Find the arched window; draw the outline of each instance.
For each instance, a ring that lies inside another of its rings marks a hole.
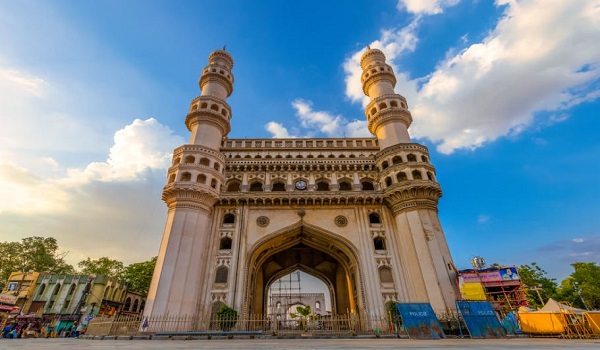
[[[203,174],[199,174],[197,177],[197,183],[205,184],[207,179],[207,177]]]
[[[239,192],[240,190],[241,183],[238,181],[237,181],[233,180],[235,181],[230,181],[227,186],[227,191],[230,192]]]
[[[53,294],[53,296],[55,296],[59,293],[61,286],[61,284],[57,284],[54,289]]]
[[[369,223],[372,224],[379,224],[381,223],[381,219],[379,215],[380,214],[374,213],[370,213],[369,216]]]
[[[223,224],[233,224],[235,221],[235,215],[231,213],[228,213],[224,215],[223,220]]]
[[[398,173],[397,174],[397,179],[399,182],[407,180],[407,176],[405,172],[400,172]]]
[[[212,104],[210,108],[210,109],[214,111],[218,111],[219,109],[218,105],[216,104]]]
[[[69,297],[73,295],[76,285],[75,287],[75,284],[71,284],[67,293],[68,298]]]
[[[317,187],[316,190],[319,191],[329,191],[329,184],[327,182],[323,181],[320,181],[316,183]]]
[[[427,172],[427,176],[430,181],[434,181],[433,174],[431,172]]]
[[[214,169],[217,171],[221,170],[220,169],[220,165],[217,163],[214,164]]]
[[[376,237],[373,239],[374,249],[377,250],[386,250],[385,240],[381,237]]]
[[[173,161],[173,165],[176,165],[180,163],[181,162],[181,158],[179,157],[175,158]]]
[[[392,159],[392,163],[394,164],[398,164],[402,163],[402,158],[399,156],[394,156]]]
[[[422,175],[420,171],[418,170],[414,170],[412,173],[413,179],[422,179]]]
[[[41,284],[38,292],[38,297],[41,297],[43,294],[45,290],[46,286],[46,284]]]
[[[193,164],[195,161],[195,157],[193,156],[187,156],[186,158],[185,156],[185,160],[184,162],[189,164]]]
[[[275,182],[272,186],[272,191],[286,191],[286,187],[285,183],[281,182]]]
[[[386,266],[383,266],[379,268],[379,272],[380,278],[381,283],[393,283],[393,277],[391,268]]]
[[[228,277],[228,268],[224,266],[221,266],[217,268],[215,278],[215,283],[227,283]]]
[[[131,311],[133,312],[137,312],[138,311],[139,301],[138,299],[135,299],[133,303],[133,306]]]
[[[142,299],[142,300],[139,307],[139,312],[142,313],[145,308],[145,299]]]
[[[352,186],[350,182],[344,181],[339,183],[339,190],[342,191],[350,191],[352,190]]]
[[[201,158],[199,162],[199,164],[205,166],[209,166],[210,164],[210,160],[207,158]]]
[[[388,186],[388,187],[392,185],[392,179],[390,177],[386,177],[385,180],[386,186]]]
[[[389,167],[387,166],[389,166],[387,161],[384,161],[382,164],[382,169],[385,169]]]
[[[181,174],[181,181],[191,181],[191,174],[189,172],[185,172]]]
[[[131,297],[127,297],[127,298],[124,305],[124,309],[125,311],[129,311],[129,310],[131,306]]]
[[[208,104],[206,102],[202,102],[204,103],[201,103],[201,108],[207,108]]]
[[[425,156],[421,156],[422,162],[428,163],[426,162],[428,162],[428,158]]]
[[[252,183],[251,184],[249,190],[252,191],[263,191],[263,184],[261,182],[257,181]]]
[[[407,157],[408,162],[416,162],[417,160],[416,156],[413,154],[408,154]]]
[[[321,308],[321,305],[319,301],[316,301],[315,304],[315,309],[317,309],[317,310]]]
[[[391,107],[398,107],[398,103],[395,101],[391,101],[390,103]]]
[[[364,181],[362,182],[361,183],[363,192],[364,191],[372,191],[374,190],[374,186],[372,182],[368,181]]]
[[[211,182],[211,187],[215,189],[217,188],[217,184],[218,184],[216,179],[212,179]]]
[[[379,104],[379,108],[382,109],[383,109],[387,108],[387,104],[383,102]]]
[[[231,250],[232,246],[232,242],[231,238],[227,237],[223,237],[220,241],[219,248],[221,250]]]
[[[278,309],[281,308],[281,302],[278,301],[276,304],[276,308]]]

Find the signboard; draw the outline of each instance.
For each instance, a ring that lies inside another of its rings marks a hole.
[[[410,338],[423,339],[435,339],[446,338],[441,325],[429,303],[398,303],[397,308],[398,312],[401,316],[402,320],[402,325],[406,330]]]
[[[1,293],[0,294],[0,303],[14,305],[17,301],[17,297],[11,294]]]
[[[498,268],[478,270],[464,270],[459,272],[462,283],[475,283],[488,282],[511,281],[520,280],[516,267],[508,267],[506,268]]]
[[[471,338],[501,338],[506,336],[506,333],[490,303],[486,301],[456,301],[457,309],[460,313],[470,334]]]

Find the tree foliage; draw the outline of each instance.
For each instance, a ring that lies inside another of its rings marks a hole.
[[[18,242],[4,242],[0,243],[0,287],[3,287],[7,279],[12,272],[21,271],[32,271],[62,274],[73,273],[75,269],[65,261],[65,253],[61,253],[56,239],[52,237],[47,237],[34,236],[25,238]]]
[[[96,259],[91,259],[88,257],[87,259],[79,262],[78,265],[81,269],[81,274],[87,274],[106,275],[111,277],[122,278],[124,270],[124,264],[120,261],[107,257],[103,257]]]
[[[225,331],[229,331],[234,327],[237,322],[238,318],[238,311],[226,305],[222,305],[216,313],[216,320],[218,325],[221,330]]]
[[[556,280],[547,276],[547,272],[540,267],[537,263],[534,262],[529,265],[522,265],[518,267],[518,272],[524,285],[526,285],[527,293],[527,298],[530,306],[534,308],[538,308],[542,306],[547,302],[549,298],[556,298],[557,294],[557,285]]]
[[[145,295],[148,293],[149,288],[152,278],[157,259],[157,257],[154,257],[149,260],[144,262],[130,264],[125,268],[122,277],[128,282],[129,286],[129,290],[135,291],[141,293]]]
[[[574,272],[562,282],[561,286],[560,295],[561,300],[568,301],[574,306],[579,308],[600,309],[600,266],[593,262],[578,262],[570,265],[574,268]]]

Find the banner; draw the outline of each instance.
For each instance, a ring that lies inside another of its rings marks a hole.
[[[490,282],[509,281],[520,280],[516,267],[509,267],[507,268],[498,268],[478,270],[464,270],[460,271],[460,278],[463,283],[473,283]]]
[[[0,303],[14,305],[17,301],[17,297],[11,294],[1,293],[0,294]]]

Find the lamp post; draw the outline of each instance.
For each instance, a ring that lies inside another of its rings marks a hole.
[[[578,288],[579,283],[577,282],[573,282],[573,285],[574,289],[577,293],[578,294],[581,301],[583,305],[586,310],[590,310],[589,309],[586,304],[581,294],[581,291],[579,287]]]
[[[537,294],[542,306],[544,305],[544,301],[540,293],[540,290],[544,290],[543,289],[541,284],[536,285],[538,286],[531,287],[528,289],[536,291]]]

